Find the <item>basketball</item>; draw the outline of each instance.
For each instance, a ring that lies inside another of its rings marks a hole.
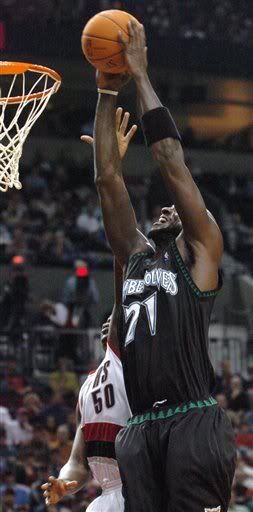
[[[94,67],[103,72],[114,74],[127,71],[127,66],[125,60],[123,46],[118,37],[119,31],[121,31],[124,38],[128,40],[128,22],[132,20],[138,23],[138,21],[131,15],[125,11],[117,10],[106,10],[97,14],[88,21],[83,30],[81,41],[83,52],[86,58]]]

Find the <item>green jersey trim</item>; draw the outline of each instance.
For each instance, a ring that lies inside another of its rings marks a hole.
[[[210,398],[200,401],[201,400],[195,401],[191,401],[187,403],[173,407],[165,408],[156,411],[155,409],[151,410],[139,415],[135,415],[129,419],[126,426],[139,425],[147,421],[153,421],[166,419],[180,413],[185,413],[192,409],[198,408],[199,409],[212,406],[217,405],[217,401],[212,397],[208,397]]]
[[[216,289],[208,291],[202,291],[197,287],[192,278],[183,260],[179,251],[175,240],[173,240],[171,245],[174,256],[182,274],[188,284],[196,296],[200,298],[204,298],[215,297],[220,289],[219,285]]]

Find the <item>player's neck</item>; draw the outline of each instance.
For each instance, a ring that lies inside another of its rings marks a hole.
[[[169,245],[170,245],[172,238],[167,236],[159,238],[155,243],[155,252],[156,256],[160,256],[165,250],[167,250]]]
[[[174,238],[172,234],[167,230],[159,230],[161,231],[156,231],[152,233],[152,236],[150,236],[151,239],[154,243],[155,247],[155,251],[156,253],[160,253],[167,249],[168,247],[171,243]]]

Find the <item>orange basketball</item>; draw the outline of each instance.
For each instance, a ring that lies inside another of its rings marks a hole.
[[[81,42],[83,52],[86,58],[93,66],[101,71],[112,74],[125,72],[127,69],[124,54],[123,44],[118,41],[119,30],[128,41],[128,22],[131,20],[137,21],[134,17],[125,11],[117,10],[107,10],[99,13],[90,19],[84,28],[82,34]]]

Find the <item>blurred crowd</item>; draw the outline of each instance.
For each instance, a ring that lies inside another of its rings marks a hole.
[[[22,256],[16,256],[12,258],[9,276],[3,284],[0,295],[0,332],[11,338],[8,342],[9,348],[18,342],[19,346],[26,331],[27,340],[36,352],[36,332],[39,337],[41,344],[50,346],[51,354],[54,360],[58,352],[69,357],[77,363],[78,358],[77,351],[79,330],[87,329],[93,326],[93,320],[92,316],[93,306],[99,303],[99,291],[87,263],[82,260],[76,260],[72,271],[62,283],[62,290],[58,290],[57,302],[47,298],[41,300],[37,297],[33,299],[32,293],[36,293],[35,286],[32,288],[27,270],[26,261]],[[44,332],[47,339],[43,339]],[[48,289],[48,294],[52,290]]]
[[[222,361],[221,374],[217,376],[215,394],[218,403],[227,413],[234,427],[237,450],[237,458],[235,475],[233,485],[232,496],[229,511],[242,512],[252,511],[253,507],[253,366],[248,369],[248,375],[246,379],[240,375],[231,373],[231,364],[229,360]]]
[[[253,25],[253,19],[252,2],[249,0],[245,0],[241,3],[236,0],[172,0],[168,1],[164,0],[156,0],[151,2],[141,2],[145,4],[144,17],[145,22],[149,27],[151,31],[165,37],[169,33],[180,37],[187,40],[191,39],[202,40],[226,40],[232,43],[238,43],[252,45]]]
[[[11,192],[2,197],[0,208],[0,260],[10,260],[14,255],[19,254],[25,257],[31,263],[54,265],[55,264],[71,265],[75,259],[81,259],[91,252],[108,252],[108,247],[105,238],[101,214],[96,193],[90,187],[84,184],[86,172],[82,169],[82,174],[61,163],[54,164],[40,161],[27,171],[21,169],[23,185],[23,190]],[[82,187],[78,179],[78,175],[82,182]]]
[[[92,267],[111,265],[111,256],[104,232],[102,218],[97,195],[91,180],[93,173],[82,169],[77,171],[73,162],[49,162],[42,159],[28,169],[21,169],[23,187],[22,191],[11,191],[2,196],[0,208],[0,262],[9,262],[17,255],[23,256],[29,264],[72,266],[76,260],[85,260]],[[207,174],[196,163],[187,158],[187,163],[203,195],[207,205],[217,220],[223,231],[226,251],[247,265],[253,273],[253,182],[251,176],[235,176],[224,174]],[[147,233],[159,214],[161,206],[172,203],[164,187],[160,172],[154,172],[149,181],[141,177],[140,184],[128,177],[128,188],[137,213],[141,228]]]
[[[65,498],[59,506],[45,507],[40,487],[49,475],[58,476],[60,469],[68,458],[75,433],[75,409],[79,387],[85,378],[84,374],[76,375],[67,359],[60,359],[56,370],[39,379],[32,375],[26,376],[20,370],[14,357],[1,364],[0,409],[0,464],[1,480],[0,491],[1,499],[0,512],[7,512],[75,512],[84,511],[88,505],[100,492],[98,484],[90,478],[83,490],[76,495]],[[223,361],[220,375],[218,375],[214,395],[222,408],[226,410],[234,426],[238,456],[231,503],[230,512],[244,512],[253,510],[253,367],[249,368],[246,378],[232,373],[230,361]]]
[[[8,359],[1,368],[0,403],[0,471],[1,475],[0,494],[0,512],[7,512],[74,512],[85,511],[90,502],[101,493],[97,483],[90,477],[84,489],[76,495],[65,498],[59,506],[46,507],[42,495],[41,484],[45,482],[49,475],[57,477],[62,466],[68,459],[75,434],[76,424],[75,410],[79,388],[84,379],[84,375],[78,376],[71,368],[67,360],[60,359],[56,370],[48,374],[47,379],[39,380],[31,376],[24,377],[24,373],[19,370],[16,359]]]
[[[187,39],[200,39],[227,40],[233,43],[252,45],[253,37],[253,9],[251,0],[193,0],[94,0],[90,2],[86,0],[39,0],[2,0],[1,4],[3,11],[2,17],[15,23],[23,22],[29,19],[45,25],[49,23],[60,24],[68,24],[82,22],[101,10],[113,8],[124,9],[132,13],[146,25],[148,32],[164,37],[169,34]]]

